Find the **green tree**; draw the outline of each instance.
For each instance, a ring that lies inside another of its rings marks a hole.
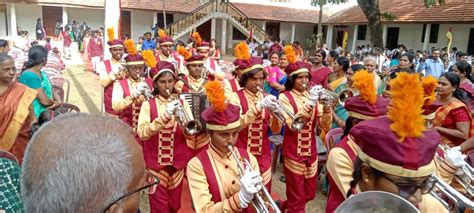
[[[344,3],[348,0],[312,0],[311,3],[312,6],[319,6],[319,14],[318,25],[318,29],[316,37],[316,49],[320,48],[322,43],[322,41],[321,41],[323,36],[322,31],[323,8],[323,6],[329,3],[330,4],[335,4]]]

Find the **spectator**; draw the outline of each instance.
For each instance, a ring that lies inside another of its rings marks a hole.
[[[141,47],[142,49],[143,40],[144,42],[144,37],[142,36],[141,35],[138,39],[138,43],[136,47],[136,49],[139,53],[140,52],[142,51]]]
[[[336,60],[339,56],[339,54],[335,51],[330,51],[329,54],[326,59],[327,64],[327,68],[328,67],[332,70],[334,66]]]
[[[60,33],[62,30],[62,19],[57,19],[57,21],[55,25],[54,34],[55,37],[58,38]]]
[[[280,54],[283,50],[283,48],[280,44],[280,40],[279,38],[275,38],[273,44],[269,49],[271,51],[269,51],[270,53],[268,54],[272,55],[274,53]]]
[[[41,18],[38,18],[36,24],[36,30],[35,28],[36,35],[36,39],[39,40],[43,40],[45,35],[45,32],[41,22]]]
[[[440,53],[439,49],[434,49],[432,52],[432,58],[430,59],[426,59],[426,62],[422,64],[419,66],[417,71],[420,72],[420,71],[425,70],[425,75],[431,75],[435,77],[435,78],[439,78],[444,71],[444,67],[442,62],[440,60]]]
[[[49,38],[46,38],[46,42],[45,47],[46,48],[48,52],[52,50],[51,44],[50,41],[51,43],[51,38],[47,37]]]
[[[103,41],[99,36],[99,31],[95,31],[93,34],[93,37],[89,40],[88,45],[89,56],[91,59],[91,60],[93,67],[94,72],[98,74],[98,67],[103,58],[102,52],[103,50]]]
[[[302,61],[304,58],[304,53],[303,49],[298,41],[294,41],[293,44],[293,46],[297,55]]]
[[[342,52],[342,48],[341,45],[337,44],[336,43],[336,48],[333,50],[336,51],[338,54],[339,56]],[[367,53],[368,52],[367,48],[366,51],[363,52]]]
[[[0,40],[0,53],[3,53],[8,54],[10,50],[9,42],[7,40],[1,39]]]
[[[147,32],[144,34],[145,40],[145,42],[144,40],[141,48],[142,51],[146,50],[150,50],[154,51],[156,48],[156,41],[152,40],[151,33],[152,32]]]
[[[115,119],[103,116],[91,115],[80,113],[70,113],[59,117],[43,126],[33,137],[27,150],[23,167],[23,174],[21,180],[21,191],[26,212],[100,212],[104,211],[137,212],[139,204],[140,193],[136,193],[159,183],[153,177],[153,184],[145,185],[146,177],[145,166],[141,149],[134,138],[130,128]],[[96,126],[101,126],[102,130],[97,130]],[[67,134],[67,140],[63,139]]]

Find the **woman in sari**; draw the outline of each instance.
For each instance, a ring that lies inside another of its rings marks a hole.
[[[33,89],[37,90],[37,96],[33,102],[33,107],[36,118],[46,109],[54,109],[60,106],[61,102],[59,96],[53,92],[52,86],[46,74],[41,69],[46,65],[48,52],[43,46],[37,45],[29,49],[28,56],[28,61],[25,63],[24,68],[18,80],[21,83]]]
[[[217,44],[215,39],[211,39],[210,44],[210,49],[209,53],[210,59],[215,59],[213,60],[219,61],[221,58],[221,54],[219,49],[217,48]]]
[[[350,61],[345,57],[338,57],[334,66],[334,68],[335,80],[330,83],[329,85],[329,89],[333,91],[339,86],[345,83],[346,83],[347,79],[345,75],[345,74],[349,68],[350,64]]]
[[[311,76],[312,76],[311,82],[317,85],[321,85],[325,88],[328,89],[328,87],[329,77],[332,72],[332,71],[328,66],[327,68],[327,64],[325,60],[326,56],[326,52],[322,49],[321,49],[317,51],[316,51],[314,56],[314,60],[311,72]]]
[[[375,80],[374,83],[376,87],[378,96],[379,95],[382,94],[385,89],[385,83],[383,79],[377,74],[378,66],[377,60],[374,56],[370,56],[370,55],[363,59],[363,63],[365,67],[369,73],[373,74]]]
[[[288,62],[285,54],[272,53],[270,57],[272,65],[266,67],[265,70],[268,74],[268,82],[269,88],[267,85],[267,91],[271,94],[277,97],[278,97],[281,92],[285,91],[285,87],[284,85],[287,79],[287,75],[284,71],[287,66],[288,66]]]
[[[347,118],[349,117],[348,113],[344,107],[345,106],[341,105],[336,99],[336,104],[335,108],[333,112],[333,119],[332,128],[340,127],[343,128],[345,127]],[[353,90],[352,89],[352,85],[353,83],[352,78],[355,73],[362,70],[366,70],[364,66],[360,64],[354,64],[348,69],[346,73],[347,81],[346,83],[339,86],[334,91],[338,94],[344,90],[349,89]]]
[[[441,137],[441,144],[446,144],[451,147],[459,146],[466,140],[473,135],[472,126],[472,119],[469,107],[463,102],[465,99],[465,94],[460,89],[460,79],[455,73],[445,73],[440,76],[437,91],[438,95],[436,101],[443,105],[437,109],[435,118],[433,123],[434,129],[440,133]]]
[[[37,91],[14,81],[16,70],[13,58],[5,53],[1,53],[0,56],[0,132],[0,150],[10,152],[18,159],[20,165],[30,136],[30,125],[36,121],[32,104],[36,97]]]
[[[473,102],[474,92],[474,86],[472,82],[472,78],[471,74],[472,68],[470,64],[465,61],[458,61],[457,63],[453,65],[452,69],[454,74],[456,74],[460,79],[461,80],[459,88],[464,92],[466,93],[470,100],[469,102],[471,110],[471,113],[474,106],[474,100]]]

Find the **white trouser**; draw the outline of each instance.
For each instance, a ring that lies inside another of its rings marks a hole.
[[[97,73],[98,73],[98,68],[101,61],[101,60],[100,56],[94,56],[96,57],[91,57],[91,61],[93,66],[93,70]]]

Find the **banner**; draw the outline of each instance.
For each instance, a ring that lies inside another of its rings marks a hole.
[[[452,40],[452,27],[450,27],[446,35],[447,39],[448,37],[447,51],[449,52],[451,50]]]
[[[343,51],[343,55],[345,55],[346,51],[347,44],[348,40],[348,31],[346,30],[344,31],[343,42],[342,47]],[[354,36],[356,36],[355,34]]]

